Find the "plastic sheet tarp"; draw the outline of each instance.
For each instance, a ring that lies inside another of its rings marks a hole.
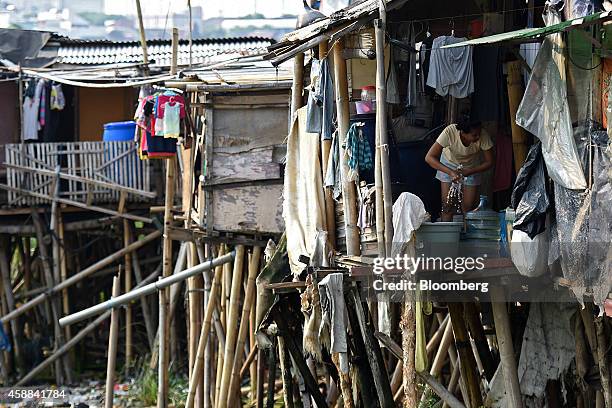
[[[542,150],[548,173],[553,181],[565,188],[577,190],[582,190],[586,188],[586,182],[583,171],[580,165],[572,131],[572,124],[567,99],[567,92],[565,80],[565,69],[562,60],[562,49],[556,39],[557,33],[545,39],[537,56],[527,88],[516,115],[516,123],[539,138],[542,143]],[[554,19],[544,17],[550,23],[555,23]]]
[[[602,305],[612,287],[612,148],[607,132],[596,124],[585,123],[575,128],[575,138],[582,166],[586,174],[590,174],[590,188],[584,192],[572,190],[555,184],[554,195],[556,214],[556,225],[553,231],[553,240],[550,252],[558,252],[563,276],[572,283],[572,290],[580,302],[586,292],[591,293],[596,304]]]
[[[544,167],[541,148],[541,143],[538,142],[531,147],[526,159],[517,176],[511,198],[511,205],[515,210],[516,216],[513,225],[513,229],[521,231],[525,233],[532,239],[537,235],[543,232],[545,228],[546,215],[550,205],[550,200],[547,192],[545,172]]]

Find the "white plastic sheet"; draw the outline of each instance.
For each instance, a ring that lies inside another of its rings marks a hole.
[[[562,49],[549,36],[544,41],[537,56],[525,93],[517,112],[516,119],[517,124],[533,134],[541,140],[544,158],[549,175],[554,182],[566,188],[574,190],[584,190],[587,186],[585,178],[579,159],[573,135],[571,118],[567,100],[567,93],[563,63],[559,62],[562,58]],[[556,19],[548,18],[548,24],[554,23]]]

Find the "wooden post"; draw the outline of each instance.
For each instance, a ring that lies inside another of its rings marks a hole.
[[[403,367],[403,384],[404,396],[403,407],[410,408],[418,406],[417,386],[416,373],[416,359],[415,355],[416,343],[416,306],[412,296],[406,294],[405,297],[401,323],[402,341]]]
[[[179,37],[179,33],[177,28],[173,26],[172,31],[171,49],[172,51],[171,56],[171,60],[170,75],[176,75],[178,66],[178,53]],[[190,165],[190,163],[187,164]]]
[[[239,244],[236,248],[236,257],[234,261],[234,269],[232,275],[232,283],[230,295],[229,315],[228,313],[224,358],[224,363],[221,380],[221,386],[219,396],[217,401],[219,405],[223,405],[227,404],[232,370],[234,365],[235,352],[242,352],[236,348],[236,344],[238,331],[238,320],[240,293],[241,289],[244,257],[244,246]]]
[[[251,351],[255,351],[256,357],[260,354],[256,345],[256,340],[255,336],[256,326],[256,301],[251,310],[249,326],[249,339],[250,343]],[[250,396],[251,400],[255,400],[257,392],[257,384],[258,380],[257,375],[257,364],[249,364],[250,390]]]
[[[276,334],[272,334],[271,337],[272,346],[268,350],[268,387],[266,397],[266,408],[274,408],[275,383],[277,367],[277,343],[278,337]]]
[[[169,291],[167,288],[159,291],[159,334],[158,387],[158,395],[157,408],[166,408],[167,404],[168,376],[168,365],[169,361],[167,340],[169,331],[169,323],[167,318]],[[164,211],[164,233],[162,259],[163,267],[162,271],[163,277],[171,276],[172,271],[172,240],[169,235],[170,228],[173,222],[172,209],[174,201],[175,185],[176,157],[170,157],[166,162],[165,208]]]
[[[377,123],[376,130],[379,135],[377,139],[378,143],[376,150],[380,150],[380,167],[383,190],[384,216],[384,233],[386,253],[390,254],[393,238],[393,219],[392,208],[393,202],[390,171],[389,158],[388,132],[387,125],[385,63],[384,59],[385,37],[386,28],[384,23],[385,15],[385,7],[382,1],[379,10],[382,19],[374,20],[376,43],[376,98],[377,102],[376,109]]]
[[[141,46],[143,53],[143,64],[145,65],[144,70],[147,75],[149,71],[148,63],[149,65],[147,46],[146,38],[143,20],[141,7],[140,0],[135,0],[136,4],[137,15],[139,27],[140,40]]]
[[[340,149],[340,162],[342,178],[342,191],[344,207],[344,217],[346,233],[346,241],[347,255],[360,255],[360,241],[357,224],[356,190],[354,182],[348,182],[348,163],[344,147],[348,133],[350,120],[349,113],[349,101],[347,71],[346,61],[343,56],[344,43],[343,39],[339,39],[333,47],[334,65],[334,77],[338,125],[338,133]]]
[[[120,309],[112,309],[111,316],[111,321],[109,333],[108,347],[107,368],[105,394],[105,408],[112,408],[113,406],[115,370],[116,364],[117,344],[119,327],[119,319]],[[120,295],[120,272],[113,280],[112,293],[112,297],[116,297]]]
[[[60,254],[59,265],[60,277],[61,281],[65,281],[68,277],[66,252],[65,233],[63,218],[61,211],[58,211],[57,227],[59,244],[60,244],[60,249],[59,256]],[[70,307],[68,291],[69,290],[65,289],[62,292],[62,309],[64,314],[66,315],[70,314]],[[66,326],[64,330],[65,340],[69,341],[72,336],[70,326]]]
[[[240,393],[239,387],[241,378],[240,379],[241,358],[247,337],[249,324],[249,318],[251,313],[251,309],[255,301],[255,295],[256,291],[255,280],[259,271],[259,263],[261,256],[261,247],[255,246],[252,253],[248,268],[247,287],[245,294],[244,304],[241,317],[239,331],[233,359],[233,364],[229,386],[229,393],[227,401],[229,407],[233,407],[236,401],[236,397],[239,397]]]
[[[507,398],[508,407],[513,408],[522,408],[523,404],[521,395],[516,362],[512,340],[512,336],[510,323],[506,307],[504,288],[493,286],[490,291],[492,308],[501,361],[502,370]]]
[[[482,364],[486,378],[490,381],[495,373],[497,366],[490,349],[485,334],[484,329],[477,310],[475,302],[464,302],[464,315],[467,326],[472,336]]]
[[[257,384],[256,395],[255,408],[263,408],[264,398],[264,383],[263,379],[265,374],[264,353],[263,350],[258,348],[257,355]]]
[[[283,398],[285,407],[290,408],[294,408],[293,397],[293,384],[291,372],[291,361],[283,338],[279,336],[278,341],[278,351],[280,363],[282,383],[283,385]]]
[[[515,171],[517,174],[526,158],[528,150],[527,144],[528,140],[527,132],[517,124],[515,119],[517,111],[525,91],[522,80],[521,64],[518,60],[506,63],[507,73],[507,86],[510,117],[513,148]]]
[[[479,380],[476,370],[476,364],[469,341],[469,336],[463,318],[463,305],[460,303],[448,303],[448,309],[450,314],[451,324],[453,329],[457,351],[459,355],[459,360],[461,376],[465,382],[467,388],[469,403],[465,403],[471,407],[480,407],[482,404],[482,396],[480,391]]]
[[[132,344],[133,340],[132,317],[132,312],[131,305],[128,303],[125,308],[125,325],[126,329],[125,334],[125,363],[124,367],[125,371],[125,377],[129,376],[132,360]],[[124,257],[124,282],[125,286],[124,291],[126,293],[132,290],[132,257],[128,252]],[[131,234],[130,221],[124,218],[123,222],[124,246],[127,247],[131,244],[132,239]]]

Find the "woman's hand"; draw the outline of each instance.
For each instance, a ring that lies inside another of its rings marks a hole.
[[[449,174],[452,180],[452,182],[460,182],[463,177],[462,173],[460,171],[456,171],[452,170],[451,171]]]

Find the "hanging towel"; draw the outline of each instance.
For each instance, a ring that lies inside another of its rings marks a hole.
[[[315,134],[306,132],[306,107],[301,107],[296,113],[287,141],[287,149],[283,196],[283,216],[285,223],[287,242],[287,248],[291,270],[295,276],[300,273],[306,266],[298,260],[301,255],[311,256],[314,251],[317,232],[326,229],[325,207],[323,185],[319,156],[320,148],[320,138]]]
[[[348,154],[349,180],[358,180],[358,171],[371,169],[373,166],[373,159],[368,139],[364,136],[362,126],[354,122],[349,129],[346,144],[347,142],[346,153]]]

